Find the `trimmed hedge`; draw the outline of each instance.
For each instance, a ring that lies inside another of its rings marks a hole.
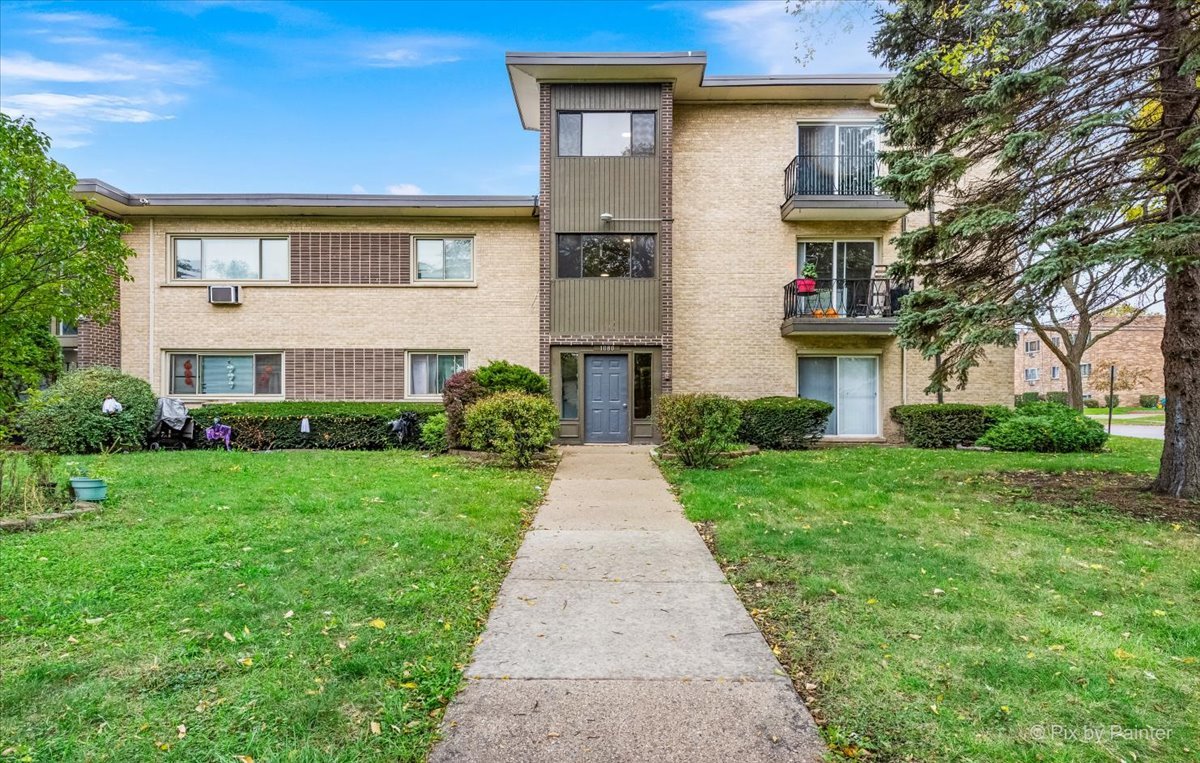
[[[997,450],[1062,453],[1086,451],[1094,452],[1102,449],[1108,437],[1104,427],[1098,422],[1087,417],[1075,409],[1055,403],[1046,402],[1022,407],[1012,417],[997,423],[977,443]]]
[[[527,394],[549,396],[550,386],[547,378],[526,367],[501,360],[494,360],[474,371],[475,379],[488,394],[512,391],[523,392]]]
[[[1036,392],[1025,392],[1018,395],[1017,406],[1038,402],[1042,400],[1042,398],[1040,394]]]
[[[1044,399],[1048,402],[1052,402],[1064,405],[1069,405],[1069,393],[1062,391],[1055,391],[1051,392],[1047,392]]]
[[[1098,401],[1093,398],[1089,397],[1085,397],[1082,402],[1085,408],[1097,408],[1101,407]]]
[[[1158,406],[1160,399],[1158,395],[1153,394],[1149,395],[1139,395],[1139,406],[1143,408],[1156,409]]]
[[[939,404],[933,403],[904,405],[893,407],[890,413],[893,420],[900,424],[904,437],[909,444],[921,448],[947,448],[975,442],[997,422],[1012,415],[1010,410],[1003,406],[987,406],[953,403]]]
[[[195,421],[197,445],[201,447],[224,447],[220,441],[205,441],[204,431],[216,419],[233,428],[232,444],[242,450],[291,449],[376,450],[399,446],[396,435],[390,431],[389,422],[411,413],[416,425],[406,439],[405,447],[417,447],[420,442],[420,426],[428,418],[442,412],[442,406],[435,403],[389,403],[285,401],[268,403],[251,402],[207,405],[190,412]],[[301,422],[307,416],[311,431],[306,434],[300,432]]]
[[[685,466],[696,468],[712,468],[721,453],[729,449],[734,442],[742,422],[742,410],[738,402],[730,398],[713,394],[668,394],[660,396],[656,414],[656,420],[664,443],[669,451],[675,454]]]
[[[1104,395],[1104,407],[1109,408],[1117,408],[1121,406],[1119,394]]]
[[[15,422],[27,445],[33,449],[61,453],[89,453],[111,448],[138,450],[144,447],[153,421],[156,398],[150,387],[145,381],[109,368],[93,367],[65,374],[51,387],[33,393],[17,412]],[[121,412],[109,415],[102,412],[103,399],[110,394],[124,407]]]
[[[429,417],[423,422],[420,431],[420,439],[424,448],[434,453],[445,453],[449,447],[447,437],[447,415],[443,412]]]
[[[822,437],[833,406],[823,401],[792,397],[766,397],[741,402],[741,424],[737,435],[740,440],[761,448],[785,450],[809,448]]]
[[[559,418],[556,408],[548,396],[530,394],[517,391],[510,391],[489,396],[473,404],[466,410],[465,431],[466,440],[474,450],[497,453],[517,467],[524,468],[531,465],[535,454],[545,449],[553,440],[557,433]]]

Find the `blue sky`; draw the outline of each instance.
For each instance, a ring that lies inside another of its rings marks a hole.
[[[860,20],[847,30],[842,6],[804,26],[788,14],[784,0],[717,2],[366,2],[303,3],[268,0],[199,0],[195,2],[0,2],[0,106],[6,114],[32,116],[54,141],[53,155],[82,177],[98,177],[130,192],[238,192],[535,194],[536,190],[536,134],[521,129],[503,62],[505,51],[600,51],[707,50],[710,74],[879,71],[867,48],[871,24]],[[812,61],[798,64],[796,45],[804,39],[814,40]]]

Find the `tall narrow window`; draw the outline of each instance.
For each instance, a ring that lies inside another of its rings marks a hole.
[[[564,353],[560,356],[561,372],[561,419],[570,420],[578,419],[579,401],[579,356],[575,353]]]
[[[633,419],[649,419],[652,414],[652,392],[653,388],[652,365],[652,355],[648,353],[634,353],[634,360],[633,399],[634,407]]]

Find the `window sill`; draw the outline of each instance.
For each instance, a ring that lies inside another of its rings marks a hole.
[[[169,394],[167,396],[181,401],[188,405],[202,405],[212,403],[270,402],[280,402],[285,400],[284,394],[272,395],[229,395],[209,394],[205,395]]]

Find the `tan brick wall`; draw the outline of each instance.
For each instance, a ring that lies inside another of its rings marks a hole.
[[[712,391],[743,398],[797,394],[797,354],[802,350],[817,349],[833,351],[880,350],[881,404],[886,433],[892,433],[886,410],[905,399],[899,349],[894,337],[780,337],[784,283],[796,276],[797,239],[809,237],[876,238],[882,264],[896,259],[890,240],[902,231],[902,222],[859,221],[781,222],[784,169],[797,153],[796,121],[874,117],[878,113],[866,105],[828,104],[787,104],[675,105],[675,208],[675,348],[674,387],[676,391]],[[1006,348],[991,353],[984,367],[974,370],[969,390],[949,393],[945,399],[1010,404],[1011,354]],[[907,402],[923,402],[929,366],[910,350],[907,355]],[[927,217],[921,212],[908,216],[907,225],[921,225]]]
[[[1085,393],[1102,403],[1107,392],[1108,368],[1100,365],[1106,361],[1117,361],[1119,368],[1142,369],[1149,372],[1147,380],[1135,389],[1116,392],[1123,406],[1139,405],[1139,395],[1164,395],[1164,363],[1161,347],[1165,318],[1160,315],[1140,317],[1131,324],[1100,340],[1083,355],[1082,363],[1093,363],[1093,373],[1103,380],[1101,389],[1094,389],[1086,378],[1084,382]],[[1053,367],[1062,367],[1062,362],[1040,339],[1034,330],[1020,332],[1014,354],[1013,391],[1017,395],[1027,392],[1067,392],[1067,382],[1065,373],[1060,372],[1060,379],[1051,379]],[[1024,378],[1026,368],[1039,368],[1039,380],[1031,386]],[[1025,341],[1039,340],[1039,350],[1031,355],[1024,352]],[[1105,325],[1102,321],[1093,328],[1093,333],[1105,330]]]
[[[165,391],[164,350],[285,350],[299,348],[381,348],[395,350],[466,350],[470,367],[498,358],[536,368],[538,360],[538,283],[537,222],[533,219],[438,219],[232,218],[163,218],[129,220],[133,227],[126,240],[139,255],[128,262],[135,281],[122,284],[121,350],[123,370],[149,380],[159,394]],[[369,286],[243,285],[243,305],[210,306],[204,286],[168,284],[169,238],[176,234],[273,234],[308,232],[394,232],[475,236],[475,286]],[[151,225],[154,239],[153,266],[150,253]],[[151,308],[155,325],[150,336]]]

